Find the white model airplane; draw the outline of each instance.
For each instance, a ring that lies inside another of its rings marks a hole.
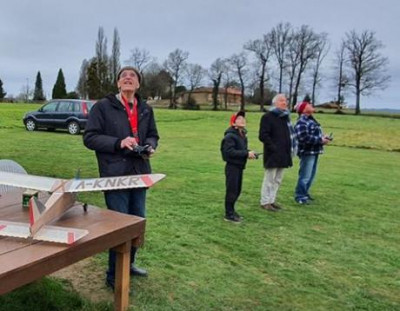
[[[68,180],[11,172],[0,171],[0,184],[9,186],[50,192],[51,194],[45,204],[41,203],[36,197],[32,196],[29,201],[29,215],[30,223],[22,223],[6,221],[0,221],[0,236],[8,236],[63,243],[71,244],[86,235],[89,231],[80,229],[51,226],[46,225],[53,221],[74,205],[76,198],[78,192],[112,190],[150,187],[165,177],[165,174],[157,174],[135,175],[102,178],[84,179],[74,179]]]

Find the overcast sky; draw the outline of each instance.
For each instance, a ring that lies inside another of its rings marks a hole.
[[[17,96],[28,82],[33,88],[37,72],[41,72],[44,90],[49,99],[59,68],[63,69],[68,92],[75,89],[82,60],[94,57],[98,28],[102,26],[108,39],[108,48],[111,48],[113,29],[118,28],[121,41],[121,63],[127,60],[132,49],[136,47],[147,50],[161,63],[170,52],[178,48],[189,52],[189,62],[200,64],[206,68],[218,57],[223,58],[242,51],[243,44],[251,40],[260,38],[280,22],[289,22],[296,27],[306,24],[312,27],[315,31],[328,33],[331,45],[330,56],[338,46],[345,33],[353,29],[357,31],[371,30],[376,32],[376,36],[386,47],[380,52],[389,59],[389,73],[392,77],[388,88],[369,98],[362,98],[361,108],[400,108],[400,42],[398,33],[400,29],[400,0],[203,0],[199,1],[181,0],[67,0],[0,0],[1,13],[0,24],[0,78],[7,94]],[[329,87],[331,83],[326,77],[323,90],[318,93],[319,102],[334,99],[335,91]],[[326,60],[323,71],[327,73],[332,66],[331,62]],[[349,105],[355,101],[349,97]]]

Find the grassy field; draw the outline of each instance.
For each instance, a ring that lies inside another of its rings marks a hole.
[[[333,132],[334,140],[321,158],[317,179],[311,191],[316,200],[309,206],[297,206],[292,198],[297,177],[298,158],[293,168],[287,170],[277,200],[286,208],[282,213],[271,213],[259,208],[259,196],[263,170],[261,160],[249,162],[245,172],[243,190],[236,209],[245,219],[240,225],[223,222],[224,176],[219,147],[223,132],[228,126],[230,112],[176,111],[157,109],[155,113],[161,138],[159,149],[152,161],[153,171],[167,174],[167,178],[148,192],[147,207],[148,218],[145,246],[139,256],[139,265],[147,268],[151,276],[147,279],[133,279],[132,310],[160,311],[257,310],[400,310],[400,230],[399,223],[400,137],[400,119],[343,115],[316,114],[326,133]],[[34,105],[0,104],[0,158],[16,160],[31,174],[71,178],[80,167],[82,177],[97,177],[97,166],[94,155],[82,145],[82,135],[73,136],[61,131],[51,132],[44,131],[26,132],[21,121],[24,112],[35,109]],[[0,297],[0,310],[112,310],[109,297],[102,302],[92,302],[80,295],[67,281],[56,278],[46,278]],[[262,151],[262,144],[257,140],[260,112],[247,114],[250,148]],[[102,195],[93,193],[81,197],[82,201],[105,207]],[[106,270],[106,253],[95,256],[94,265],[102,272]],[[89,277],[87,286],[94,281]]]

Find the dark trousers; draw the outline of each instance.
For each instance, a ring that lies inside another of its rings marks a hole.
[[[105,191],[105,199],[108,209],[123,213],[141,217],[145,218],[145,212],[146,188],[139,188],[135,189],[112,191]],[[109,252],[109,259],[108,270],[106,276],[108,280],[114,280],[115,274],[116,252],[110,249]],[[131,256],[130,260],[132,265],[134,264],[137,248],[133,247],[131,249]]]
[[[234,205],[240,195],[242,187],[243,168],[227,163],[225,167],[226,185],[225,208],[225,215],[229,217],[234,215],[235,210]]]

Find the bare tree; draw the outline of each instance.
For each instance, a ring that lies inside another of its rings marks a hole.
[[[168,55],[167,59],[164,63],[165,70],[169,73],[173,80],[173,84],[171,86],[171,92],[172,94],[169,108],[175,109],[177,108],[176,95],[176,88],[181,78],[181,74],[184,69],[185,71],[186,61],[189,55],[189,52],[183,51],[179,49],[176,49]]]
[[[262,111],[264,110],[265,98],[264,93],[265,87],[265,83],[268,79],[266,77],[266,71],[267,63],[270,57],[272,50],[271,38],[271,34],[266,34],[262,40],[258,39],[256,40],[250,41],[244,45],[244,49],[248,50],[254,53],[256,59],[258,64],[257,73],[258,81],[260,92],[260,96],[261,100],[260,105],[260,110]]]
[[[247,63],[247,59],[245,53],[241,52],[243,53],[232,55],[229,61],[230,63],[233,67],[233,69],[237,75],[240,82],[241,90],[241,101],[240,110],[244,110],[245,108],[245,82],[247,70],[246,69]]]
[[[312,93],[311,100],[313,107],[315,104],[315,94],[317,86],[319,86],[321,82],[322,78],[320,72],[320,68],[323,61],[330,49],[329,44],[326,33],[321,33],[319,36],[318,41],[318,45],[317,45],[315,53],[316,53],[315,58],[313,65],[312,72]]]
[[[345,74],[344,69],[344,65],[346,61],[345,49],[345,45],[344,41],[342,41],[339,48],[335,53],[335,74],[334,81],[335,81],[334,85],[337,90],[337,101],[338,111],[341,110],[344,101],[343,92],[347,86],[348,80],[347,76]]]
[[[290,23],[280,23],[270,31],[271,46],[274,54],[277,60],[279,67],[279,93],[282,93],[282,88],[283,74],[286,64],[286,54],[287,46],[289,45],[291,38],[292,27]]]
[[[348,66],[350,72],[348,85],[354,88],[354,92],[356,96],[356,107],[355,114],[360,114],[360,98],[362,94],[368,96],[378,89],[385,89],[387,86],[390,79],[390,76],[386,74],[387,71],[388,59],[380,54],[379,51],[383,46],[381,42],[375,38],[375,33],[367,30],[358,35],[354,30],[346,34],[345,45],[349,61]]]
[[[301,81],[302,76],[308,65],[310,61],[316,57],[316,52],[318,45],[318,40],[319,36],[307,25],[302,25],[300,29],[294,33],[294,36],[292,42],[292,46],[298,56],[297,61],[298,59],[297,75],[296,73],[294,88],[292,98],[292,107],[294,107],[297,102],[298,93]]]
[[[104,30],[103,27],[99,27],[98,33],[98,37],[96,43],[96,57],[97,61],[95,62],[97,65],[96,69],[96,73],[100,83],[100,87],[106,95],[113,87],[111,84],[109,72],[109,61],[107,53],[107,39],[104,34]]]
[[[233,87],[236,83],[235,84],[233,77],[232,79],[233,74],[232,70],[225,65],[225,69],[222,76],[222,80],[224,89],[224,109],[227,110],[228,102],[228,92],[229,88]],[[227,63],[227,60],[224,60],[225,64]]]
[[[117,76],[118,72],[120,69],[120,39],[117,28],[114,28],[113,37],[113,42],[111,55],[110,60],[110,66],[111,84],[116,87],[117,81]]]
[[[89,65],[89,63],[86,58],[82,62],[80,70],[79,79],[76,87],[76,91],[79,95],[81,99],[87,99],[88,97],[87,85],[88,75],[87,76],[88,72],[87,72]]]
[[[132,49],[131,51],[131,55],[127,61],[125,61],[125,64],[132,66],[138,69],[140,73],[143,73],[146,68],[153,60],[151,56],[149,51],[145,49],[141,49],[136,47],[136,48]]]
[[[192,106],[191,97],[192,93],[195,88],[200,86],[205,75],[205,70],[201,65],[195,64],[188,64],[185,70],[186,75],[188,83],[189,89],[187,101],[187,106],[190,107]]]
[[[209,70],[208,74],[213,83],[212,101],[213,109],[213,110],[217,110],[218,108],[218,100],[219,88],[221,81],[223,73],[227,70],[226,62],[220,58],[217,58],[212,64]]]

